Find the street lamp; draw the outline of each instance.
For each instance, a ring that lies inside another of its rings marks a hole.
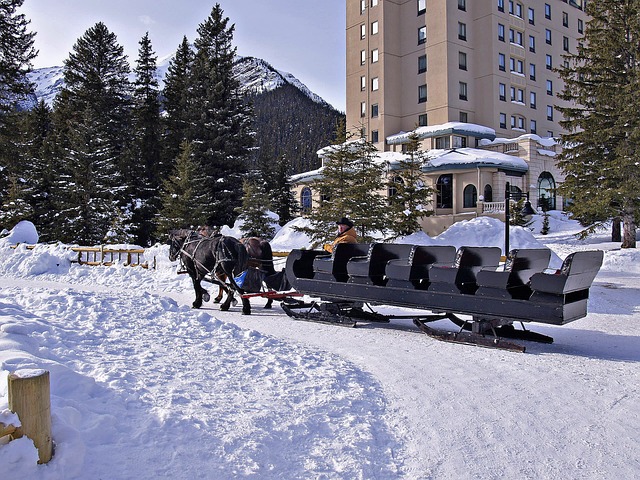
[[[529,192],[524,193],[522,192],[511,192],[509,182],[507,182],[505,192],[505,233],[504,252],[506,257],[509,253],[509,237],[510,215],[510,200],[512,199],[519,200],[525,197],[526,201],[521,211],[522,216],[530,216],[536,213],[533,209],[529,200]]]

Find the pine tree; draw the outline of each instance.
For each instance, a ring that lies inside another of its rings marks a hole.
[[[162,207],[157,218],[158,230],[160,234],[167,234],[171,229],[184,228],[194,228],[204,224],[204,215],[202,206],[206,200],[203,196],[204,188],[204,180],[201,174],[201,167],[199,163],[194,157],[192,145],[186,141],[182,144],[179,156],[176,160],[173,173],[164,181],[161,195]]]
[[[568,209],[585,224],[620,217],[624,224],[622,248],[635,248],[640,184],[638,140],[640,136],[640,124],[637,114],[637,93],[640,86],[640,0],[601,0],[588,3],[587,12],[591,17],[586,26],[584,42],[579,45],[577,54],[564,56],[570,65],[558,71],[565,85],[560,97],[575,104],[570,107],[559,108],[565,119],[559,123],[570,133],[562,136],[565,146],[558,165],[565,171],[566,179],[559,189],[564,196],[573,200]]]
[[[170,166],[172,161],[177,157],[182,143],[186,139],[189,125],[188,110],[188,105],[191,69],[194,55],[186,36],[185,36],[174,57],[169,64],[165,80],[165,85],[163,91],[163,103],[165,114],[163,120],[164,129],[163,148],[163,164]]]
[[[271,219],[268,214],[270,207],[270,202],[267,194],[261,184],[257,179],[246,179],[243,183],[243,194],[242,206],[237,208],[236,211],[239,215],[239,219],[243,221],[241,231],[245,237],[258,237],[270,240],[274,237],[275,231]]]
[[[209,200],[206,205],[207,225],[215,226],[232,225],[235,218],[235,208],[241,204],[243,176],[247,173],[250,159],[250,149],[252,145],[252,111],[239,93],[239,84],[232,69],[236,49],[232,45],[234,26],[229,26],[229,19],[224,16],[220,5],[216,3],[210,15],[198,28],[198,37],[194,43],[196,51],[191,75],[189,104],[190,124],[189,140],[194,144],[195,154],[203,168],[207,181],[206,187]]]
[[[133,107],[133,128],[132,132],[133,142],[131,148],[133,170],[128,174],[132,180],[131,203],[131,222],[135,225],[136,243],[143,245],[148,245],[153,235],[154,227],[153,221],[159,207],[160,201],[158,193],[162,176],[166,170],[161,164],[161,138],[159,90],[158,86],[156,60],[148,33],[139,42],[139,55],[135,69],[136,79],[134,84]]]
[[[62,168],[56,190],[57,218],[60,240],[68,242],[96,243],[101,241],[115,220],[129,208],[130,200],[126,194],[131,191],[128,182],[132,181],[124,172],[131,172],[130,157],[126,155],[130,133],[130,104],[131,90],[128,78],[129,68],[121,46],[117,42],[116,36],[100,21],[78,39],[65,63],[64,77],[65,87],[56,98],[54,122],[58,139],[67,149],[58,151]]]
[[[269,190],[271,193],[270,197],[273,210],[279,217],[278,223],[281,227],[293,219],[295,214],[299,211],[299,206],[293,193],[292,188],[292,184],[290,180],[291,170],[290,163],[285,154],[276,161],[272,185]]]
[[[26,75],[31,69],[31,61],[37,56],[37,52],[33,46],[35,33],[27,31],[29,23],[24,14],[18,14],[17,10],[23,5],[24,0],[0,0],[0,128],[6,119],[5,114],[14,109],[15,103],[22,97],[32,91],[32,87],[27,79]]]
[[[406,156],[398,162],[398,168],[394,171],[388,185],[395,193],[389,200],[389,214],[395,221],[390,223],[390,229],[394,237],[410,235],[422,230],[420,220],[434,212],[426,207],[432,202],[433,189],[424,184],[421,168],[426,161],[425,154],[420,148],[419,137],[415,133],[410,135],[406,150]]]
[[[311,188],[320,195],[321,199],[314,207],[309,217],[311,227],[301,229],[310,236],[314,245],[327,243],[335,237],[335,222],[346,215],[354,222],[356,230],[362,241],[371,241],[373,233],[382,232],[388,229],[389,221],[386,202],[382,192],[384,188],[383,176],[384,166],[375,160],[376,148],[364,139],[353,140],[347,139],[343,122],[338,127],[337,137],[340,143],[327,148],[321,178],[312,182]]]

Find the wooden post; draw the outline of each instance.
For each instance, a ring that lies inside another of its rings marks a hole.
[[[53,456],[53,444],[51,434],[51,418],[50,395],[49,372],[44,370],[20,370],[8,375],[8,399],[9,409],[19,417],[21,424],[20,431],[33,441],[39,455],[39,464],[47,463]]]

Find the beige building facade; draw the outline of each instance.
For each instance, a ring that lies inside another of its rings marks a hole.
[[[554,69],[564,64],[563,54],[576,52],[584,30],[587,17],[584,11],[586,0],[346,0],[346,117],[349,130],[372,141],[380,151],[390,150],[386,137],[421,126],[460,122],[484,125],[495,129],[498,137],[515,137],[527,132],[550,138],[560,134],[559,114],[553,107],[562,103],[557,95],[562,89],[562,83]]]

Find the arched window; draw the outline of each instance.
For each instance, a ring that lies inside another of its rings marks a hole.
[[[444,174],[439,177],[436,184],[437,196],[437,208],[453,208],[453,174]]]
[[[309,213],[312,208],[312,193],[310,187],[305,187],[301,190],[300,199],[301,209],[303,213]]]
[[[403,185],[404,183],[403,179],[399,176],[393,177],[388,185],[388,201],[390,205],[392,203],[398,200],[394,197],[396,197],[398,193],[397,185]]]
[[[484,202],[493,202],[492,188],[491,185],[487,184],[486,186],[485,184],[483,196],[484,198]]]
[[[475,208],[477,205],[477,190],[474,184],[470,184],[465,187],[463,191],[463,208]]]
[[[554,210],[556,209],[556,184],[554,178],[550,173],[545,171],[541,173],[538,179],[538,201],[537,206],[543,209],[543,211]]]

